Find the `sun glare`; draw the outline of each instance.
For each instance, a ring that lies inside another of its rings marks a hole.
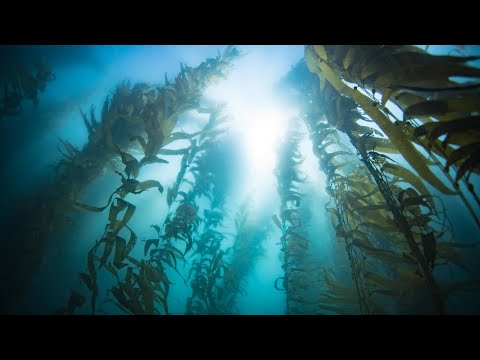
[[[284,119],[282,119],[282,114],[272,109],[272,110],[261,111],[251,119],[246,134],[245,134],[249,160],[252,170],[260,171],[265,170],[273,170],[272,164],[273,166],[276,161],[276,145],[285,129]]]
[[[265,191],[272,188],[275,183],[273,172],[276,164],[276,157],[277,146],[285,129],[289,117],[295,114],[295,109],[288,108],[278,99],[274,91],[276,84],[284,73],[288,70],[288,65],[277,67],[273,66],[259,53],[260,49],[253,48],[251,53],[238,61],[234,69],[226,80],[209,88],[205,94],[207,98],[228,103],[227,111],[230,116],[229,128],[234,134],[239,136],[241,144],[243,144],[243,157],[247,170],[243,182],[245,191],[267,196]]]

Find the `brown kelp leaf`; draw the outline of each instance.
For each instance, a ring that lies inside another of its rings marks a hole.
[[[112,275],[117,276],[117,270],[109,263],[104,263],[103,266],[106,270],[110,272]],[[125,264],[124,264],[125,266],[127,265]]]
[[[374,211],[388,209],[388,205],[386,204],[380,204],[378,205],[370,205],[359,207],[352,210],[360,212],[370,211]]]
[[[343,66],[345,70],[348,70],[352,64],[355,60],[357,55],[358,55],[357,49],[354,47],[350,47],[347,52],[343,60]]]
[[[130,261],[133,264],[138,267],[141,267],[142,265],[142,263],[136,259],[130,256],[127,256],[126,259]]]
[[[126,240],[118,236],[116,237],[115,252],[113,265],[118,269],[120,269],[125,266],[127,265],[122,263],[125,258],[126,242]]]
[[[127,245],[126,246],[124,254],[124,257],[127,257],[134,248],[136,244],[137,237],[135,233],[129,228],[130,232],[130,238]]]
[[[313,45],[313,48],[319,57],[323,60],[327,60],[328,58],[328,56],[325,47],[322,45]]]
[[[398,151],[388,139],[371,136],[366,136],[358,139],[356,143],[362,143],[366,151],[374,151],[393,154],[398,154]]]
[[[89,273],[91,279],[94,284],[96,281],[96,272],[94,262],[95,253],[94,255],[94,249],[92,249],[88,252],[87,262],[87,266]]]
[[[67,314],[73,314],[76,308],[82,306],[85,302],[86,301],[85,297],[74,290],[72,290],[68,301],[67,308]]]
[[[96,207],[85,204],[78,202],[75,201],[74,204],[75,206],[88,211],[95,212],[101,212],[109,206],[113,196],[115,193],[115,192],[110,195],[107,205],[106,205],[102,207]]]
[[[84,273],[80,273],[80,278],[81,282],[83,282],[87,287],[90,291],[94,291],[94,288],[92,280],[88,274]]]
[[[145,274],[148,281],[154,282],[156,283],[164,281],[168,281],[164,273],[160,271],[152,266],[148,264],[149,265],[145,265]]]
[[[445,134],[464,132],[474,130],[480,130],[480,116],[468,116],[466,117],[458,118],[450,121],[440,122],[430,122],[418,127],[414,131],[414,135],[417,136],[427,135],[431,140],[435,139]]]
[[[162,255],[162,261],[165,261],[168,265],[174,269],[177,269],[177,265],[175,253],[172,252],[172,251],[164,249],[160,250],[160,251]]]
[[[465,96],[461,98],[457,98],[446,100],[437,100],[418,103],[409,107],[404,110],[404,116],[431,116],[440,115],[452,112],[464,113],[477,111],[480,109],[479,98],[477,94],[472,96]]]
[[[223,259],[224,251],[222,250],[220,250],[216,255],[212,263],[212,271],[215,271],[221,263],[222,257]]]
[[[156,239],[150,239],[145,242],[144,252],[144,256],[147,256],[149,248],[150,248],[152,244],[157,248],[159,243],[159,239],[158,238]]]
[[[136,189],[137,193],[140,193],[153,187],[157,187],[160,193],[163,193],[163,187],[158,181],[154,180],[148,180],[139,183]]]
[[[445,149],[445,153],[449,156],[449,153],[454,152],[448,144],[457,145],[463,147],[477,142],[480,137],[480,131],[472,130],[467,131],[469,132],[461,132],[457,133],[453,132],[449,132],[445,138],[441,143],[440,147]]]
[[[169,187],[167,190],[167,203],[169,207],[172,205],[173,199],[173,189]]]
[[[368,245],[368,243],[363,242],[358,239],[354,239],[351,243],[355,245],[362,248],[370,256],[376,258],[376,259],[393,263],[404,263],[409,261],[407,259],[393,252],[386,250],[379,249]]]
[[[115,239],[112,233],[108,233],[102,240],[103,243],[104,241],[104,251],[102,256],[100,259],[100,267],[104,265],[112,251],[115,243]]]
[[[183,254],[183,256],[184,256],[191,250],[193,246],[193,242],[190,236],[188,236],[188,240],[184,240],[186,241],[186,245],[185,250]]]
[[[430,193],[422,182],[420,178],[419,178],[409,170],[399,165],[394,164],[390,163],[385,163],[382,168],[383,171],[391,174],[397,176],[406,182],[411,185],[421,194],[426,195],[430,195]]]
[[[110,293],[111,293],[119,303],[115,303],[119,308],[127,313],[135,314],[139,314],[142,312],[138,312],[138,311],[127,298],[121,288],[115,287],[115,286],[110,289]]]
[[[338,156],[352,156],[352,154],[346,151],[338,151],[331,153],[327,155],[323,158],[326,163],[327,161],[327,163],[335,157]]]
[[[421,235],[423,249],[424,251],[424,255],[428,263],[433,270],[436,256],[436,240],[433,232],[429,232],[431,233]]]
[[[395,269],[400,279],[400,282],[406,285],[408,287],[410,282],[410,288],[412,285],[416,286],[424,284],[425,281],[423,277],[420,276],[415,272],[411,270],[401,267],[399,267]]]
[[[138,281],[139,285],[142,291],[143,301],[145,310],[145,314],[149,315],[153,315],[154,313],[154,296],[155,298],[154,292],[151,287],[147,280],[142,277],[144,276],[139,276]]]
[[[166,314],[168,314],[168,304],[167,300],[165,296],[160,296],[162,295],[155,294],[155,299],[156,297],[157,302],[159,302],[163,308]]]
[[[158,225],[151,225],[152,229],[153,227],[157,233],[158,236],[160,236],[161,229],[160,228]]]
[[[404,119],[409,116],[413,117],[422,116],[428,116],[444,114],[448,112],[448,103],[445,101],[424,101],[426,102],[421,102],[411,106],[407,107],[404,111]]]
[[[140,144],[145,155],[146,155],[147,151],[147,144],[145,140],[142,136],[132,136],[131,138],[130,136],[130,141],[132,141],[137,140]]]
[[[115,199],[112,204],[110,208],[109,215],[108,219],[111,225],[109,226],[113,227],[117,218],[118,213],[125,209],[126,208],[128,204],[127,202],[122,200],[123,199]],[[117,200],[117,201],[115,205],[115,200]]]
[[[131,175],[134,179],[138,177],[139,173],[139,169],[140,169],[138,160],[130,154],[125,152],[122,152],[118,146],[116,146],[117,150],[121,157],[122,161],[122,162],[125,166],[125,172],[129,178]]]
[[[150,157],[145,157],[141,159],[139,163],[139,167],[141,167],[148,164],[161,163],[169,163],[169,161],[162,159],[156,156],[148,156]]]
[[[424,206],[430,209],[431,210],[433,210],[431,204],[433,204],[432,197],[427,195],[427,196],[423,195],[422,196],[410,197],[403,199],[401,203],[404,208],[408,208],[410,206]],[[427,201],[431,201],[430,203]]]
[[[118,234],[121,229],[125,227],[133,215],[136,209],[136,206],[122,199],[118,198],[114,200],[118,201],[117,202],[117,207],[120,209],[124,209],[126,206],[126,210],[122,220],[118,221],[115,221],[110,227],[113,234]]]
[[[342,82],[331,68],[325,62],[321,62],[319,66],[322,72],[335,89],[346,96],[351,96],[376,123],[387,136],[409,164],[418,172],[420,176],[443,193],[448,194],[456,194],[452,190],[448,189],[431,171],[425,163],[425,157],[409,141],[405,141],[405,137],[400,126],[393,124],[390,120],[378,107],[374,106],[369,98],[359,92],[352,89]]]
[[[464,158],[469,157],[473,154],[478,153],[480,153],[480,142],[478,142],[473,144],[461,147],[452,152],[448,159],[447,158],[447,162],[445,166],[447,170],[448,170],[450,166],[451,166],[458,161]]]
[[[388,289],[394,289],[404,294],[408,291],[409,285],[408,283],[403,283],[397,280],[393,280],[380,275],[379,274],[367,271],[366,273],[365,271],[365,277],[367,280],[372,282],[378,285]]]

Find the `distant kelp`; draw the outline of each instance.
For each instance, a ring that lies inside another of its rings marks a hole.
[[[208,207],[204,208],[203,215],[200,219],[201,224],[193,235],[194,255],[187,281],[191,279],[190,284],[192,291],[191,296],[187,298],[186,315],[197,314],[223,314],[232,312],[228,309],[228,301],[223,290],[223,279],[227,265],[225,261],[224,252],[221,248],[225,236],[221,231],[225,213],[223,209],[224,195],[218,191],[220,186],[218,173],[222,171],[221,164],[214,163],[212,156],[218,148],[214,141],[209,141],[203,152],[195,158],[188,171],[193,177],[190,190],[185,196],[185,200],[193,201],[197,198],[203,197],[208,200]]]
[[[245,290],[247,278],[252,272],[259,258],[264,254],[265,250],[263,244],[269,233],[272,227],[265,224],[262,218],[256,215],[252,207],[252,203],[253,199],[250,198],[235,208],[236,211],[234,219],[235,224],[234,243],[232,247],[226,249],[225,253],[228,259],[228,265],[225,270],[224,279],[224,288],[226,304],[230,312],[235,314],[238,313],[237,303],[238,297],[248,295]]]
[[[299,145],[303,135],[295,130],[295,119],[291,119],[289,129],[279,147],[277,164],[274,172],[277,179],[277,191],[281,200],[280,211],[280,218],[273,214],[273,220],[275,224],[282,232],[280,243],[283,256],[283,263],[282,268],[284,275],[275,281],[274,287],[278,290],[284,290],[286,294],[286,314],[293,314],[312,313],[311,307],[312,299],[311,295],[314,290],[315,283],[312,276],[312,265],[309,265],[309,241],[306,237],[305,222],[300,211],[303,196],[299,191],[298,185],[306,181],[301,174],[300,169],[303,159],[299,149]]]
[[[55,76],[49,64],[45,61],[41,61],[37,62],[32,66],[27,65],[26,60],[10,54],[2,54],[0,61],[0,88],[2,89],[0,93],[0,121],[3,117],[19,115],[23,110],[22,104],[25,99],[32,101],[34,105],[38,105],[38,96],[40,92],[44,92],[48,82],[55,80]]]

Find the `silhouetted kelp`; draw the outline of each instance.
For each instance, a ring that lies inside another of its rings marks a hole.
[[[0,61],[0,86],[2,90],[0,98],[0,120],[7,116],[12,116],[19,115],[23,109],[22,102],[26,99],[32,101],[34,105],[38,105],[38,94],[44,91],[48,82],[55,80],[55,75],[46,61],[39,61],[35,63],[32,71],[31,66],[26,64],[26,60],[12,54],[4,49]]]

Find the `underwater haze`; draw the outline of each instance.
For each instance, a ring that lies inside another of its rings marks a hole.
[[[255,315],[480,314],[479,226],[480,114],[480,47],[472,45],[363,46],[245,45],[114,45],[70,46],[0,46],[0,112],[3,194],[1,252],[1,314],[86,314]]]

